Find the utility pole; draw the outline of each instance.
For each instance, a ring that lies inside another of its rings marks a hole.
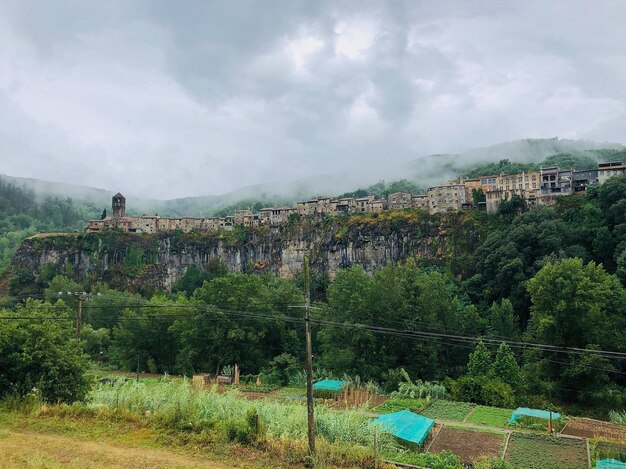
[[[76,322],[76,340],[80,340],[81,329],[82,319],[82,307],[84,299],[85,298],[83,294],[77,292],[76,296],[78,303]]]
[[[64,296],[73,296],[78,302],[77,306],[76,323],[75,327],[76,331],[75,335],[77,340],[80,340],[81,331],[82,323],[82,309],[84,300],[88,299],[95,295],[99,296],[102,294],[98,292],[99,293],[75,292],[63,292],[61,290],[58,294],[59,299]]]
[[[314,417],[314,407],[312,383],[313,378],[312,365],[311,311],[310,304],[310,289],[311,285],[308,254],[304,254],[304,282],[305,304],[305,318],[306,358],[307,414],[309,452],[312,462],[315,455],[315,440]]]

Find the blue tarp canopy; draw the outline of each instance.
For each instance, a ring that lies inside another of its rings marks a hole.
[[[414,413],[407,410],[403,410],[395,413],[381,415],[370,424],[375,425],[387,432],[401,439],[415,443],[420,444],[426,439],[430,432],[431,428],[435,425],[435,421],[426,417]]]
[[[595,468],[598,469],[625,469],[626,467],[626,463],[613,459],[604,459],[596,462],[596,464]]]
[[[535,409],[525,408],[520,407],[513,411],[512,415],[507,422],[513,423],[523,417],[534,417],[542,419],[549,420],[551,413],[551,418],[554,420],[560,419],[560,414],[555,412],[550,413],[549,411]]]
[[[313,384],[313,390],[328,391],[332,391],[341,392],[347,384],[347,381],[335,380],[322,380]]]

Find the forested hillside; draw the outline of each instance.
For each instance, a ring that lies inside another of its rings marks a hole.
[[[62,231],[80,231],[84,230],[86,220],[100,217],[102,209],[88,204],[74,202],[71,198],[47,197],[38,202],[33,191],[27,190],[8,183],[0,177],[0,272],[7,266],[17,247],[23,239],[36,233]]]

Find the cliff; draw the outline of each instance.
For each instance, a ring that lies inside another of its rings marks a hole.
[[[24,240],[14,257],[9,272],[10,277],[30,277],[33,282],[41,284],[41,279],[57,273],[68,275],[87,284],[102,280],[117,288],[136,290],[170,289],[192,264],[202,270],[217,262],[223,263],[229,271],[270,272],[282,277],[291,277],[301,273],[304,253],[309,251],[313,273],[333,277],[338,269],[360,264],[368,272],[412,256],[445,262],[453,262],[471,255],[478,244],[487,215],[472,212],[431,215],[421,211],[398,210],[372,214],[296,222],[279,227],[242,228],[214,233],[189,233],[171,232],[152,235],[123,233],[114,231],[100,233],[53,235],[38,235]]]

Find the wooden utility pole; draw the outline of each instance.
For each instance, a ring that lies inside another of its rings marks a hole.
[[[82,307],[84,298],[84,294],[79,293],[75,295],[78,301],[77,315],[76,320],[76,340],[80,340],[81,331],[82,319]]]
[[[311,285],[308,254],[304,255],[304,282],[305,304],[305,326],[306,348],[306,362],[307,408],[308,439],[309,447],[309,454],[312,461],[315,455],[315,440],[314,417],[314,407],[312,383],[313,378],[312,365],[312,336],[310,298],[310,289]]]

